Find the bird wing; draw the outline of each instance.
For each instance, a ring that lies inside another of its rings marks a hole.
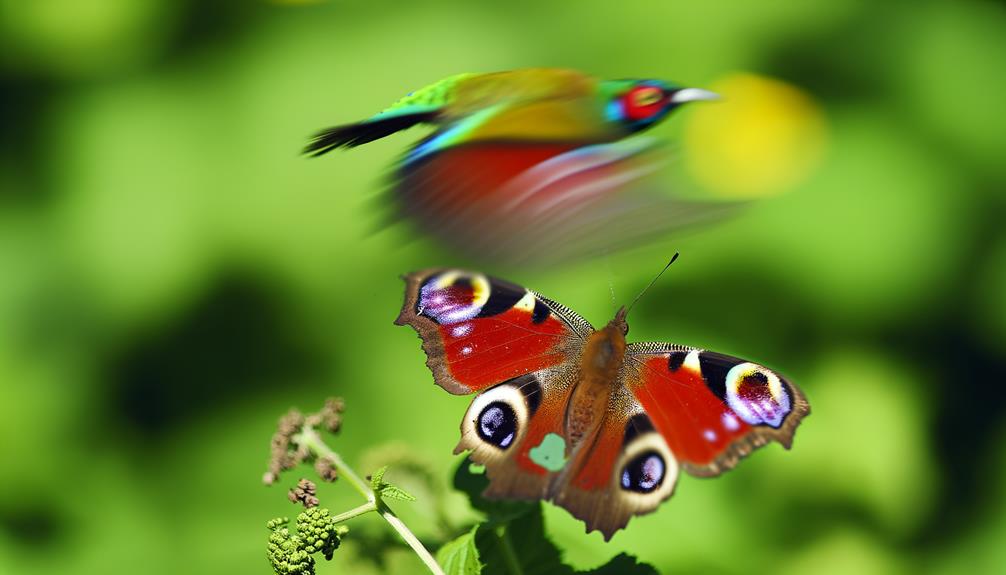
[[[531,68],[493,73],[468,75],[454,85],[449,105],[446,110],[449,119],[453,120],[467,116],[486,108],[496,106],[518,106],[532,102],[551,100],[566,100],[589,97],[597,93],[598,79],[575,70],[547,68]]]
[[[303,152],[316,157],[342,147],[355,147],[420,124],[434,124],[442,126],[438,131],[416,146],[407,158],[411,160],[461,142],[497,139],[596,141],[618,137],[604,121],[602,109],[596,97],[597,79],[572,70],[537,68],[486,74],[457,74],[411,92],[377,114],[364,121],[327,128],[315,134]]]
[[[607,120],[603,103],[599,97],[597,79],[572,70],[538,68],[468,76],[453,84],[451,102],[440,110],[439,121],[443,127],[416,145],[406,156],[405,163],[414,162],[428,155],[457,145],[481,142],[552,142],[573,143],[577,146],[613,141],[629,134],[624,128]]]
[[[478,260],[520,263],[546,263],[601,253],[640,244],[684,227],[721,218],[736,211],[737,204],[685,200],[665,194],[647,178],[661,166],[661,156],[653,139],[637,138],[610,143],[581,146],[559,142],[478,142],[449,147],[401,167],[392,186],[403,217],[409,217],[424,231]]]

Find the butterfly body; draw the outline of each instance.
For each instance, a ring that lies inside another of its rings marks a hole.
[[[575,447],[586,437],[590,437],[599,427],[607,410],[611,395],[617,384],[618,373],[623,366],[626,344],[624,335],[613,322],[609,326],[590,334],[584,346],[579,364],[579,377],[570,397],[566,414],[566,430],[571,448]]]
[[[461,439],[455,452],[470,451],[473,461],[485,464],[490,483],[485,495],[492,497],[551,500],[609,538],[634,515],[652,511],[672,493],[680,469],[695,475],[716,475],[734,466],[739,459],[770,440],[789,448],[795,428],[810,409],[800,390],[770,369],[737,358],[675,344],[625,342],[628,329],[623,308],[607,326],[597,330],[565,306],[516,285],[481,274],[459,270],[427,270],[408,275],[405,302],[396,324],[412,326],[420,334],[436,384],[455,394],[477,393],[461,422]]]

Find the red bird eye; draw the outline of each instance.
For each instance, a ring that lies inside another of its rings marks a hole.
[[[624,108],[628,118],[632,120],[638,120],[647,118],[655,114],[661,110],[665,97],[663,91],[659,88],[651,86],[643,86],[635,88],[627,93],[624,98],[625,102]]]

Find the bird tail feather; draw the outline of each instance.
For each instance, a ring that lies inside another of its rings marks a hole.
[[[409,128],[421,123],[433,122],[440,110],[428,109],[407,112],[383,113],[361,122],[329,128],[316,133],[302,152],[313,157],[322,155],[339,148],[352,148]]]

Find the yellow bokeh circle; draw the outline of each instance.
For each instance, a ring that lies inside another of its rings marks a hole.
[[[794,187],[809,177],[820,163],[827,142],[827,125],[821,108],[806,91],[779,80],[747,73],[736,73],[718,80],[711,86],[724,100],[694,107],[684,128],[688,168],[691,176],[706,189],[719,196],[734,198],[752,198],[776,195]]]

